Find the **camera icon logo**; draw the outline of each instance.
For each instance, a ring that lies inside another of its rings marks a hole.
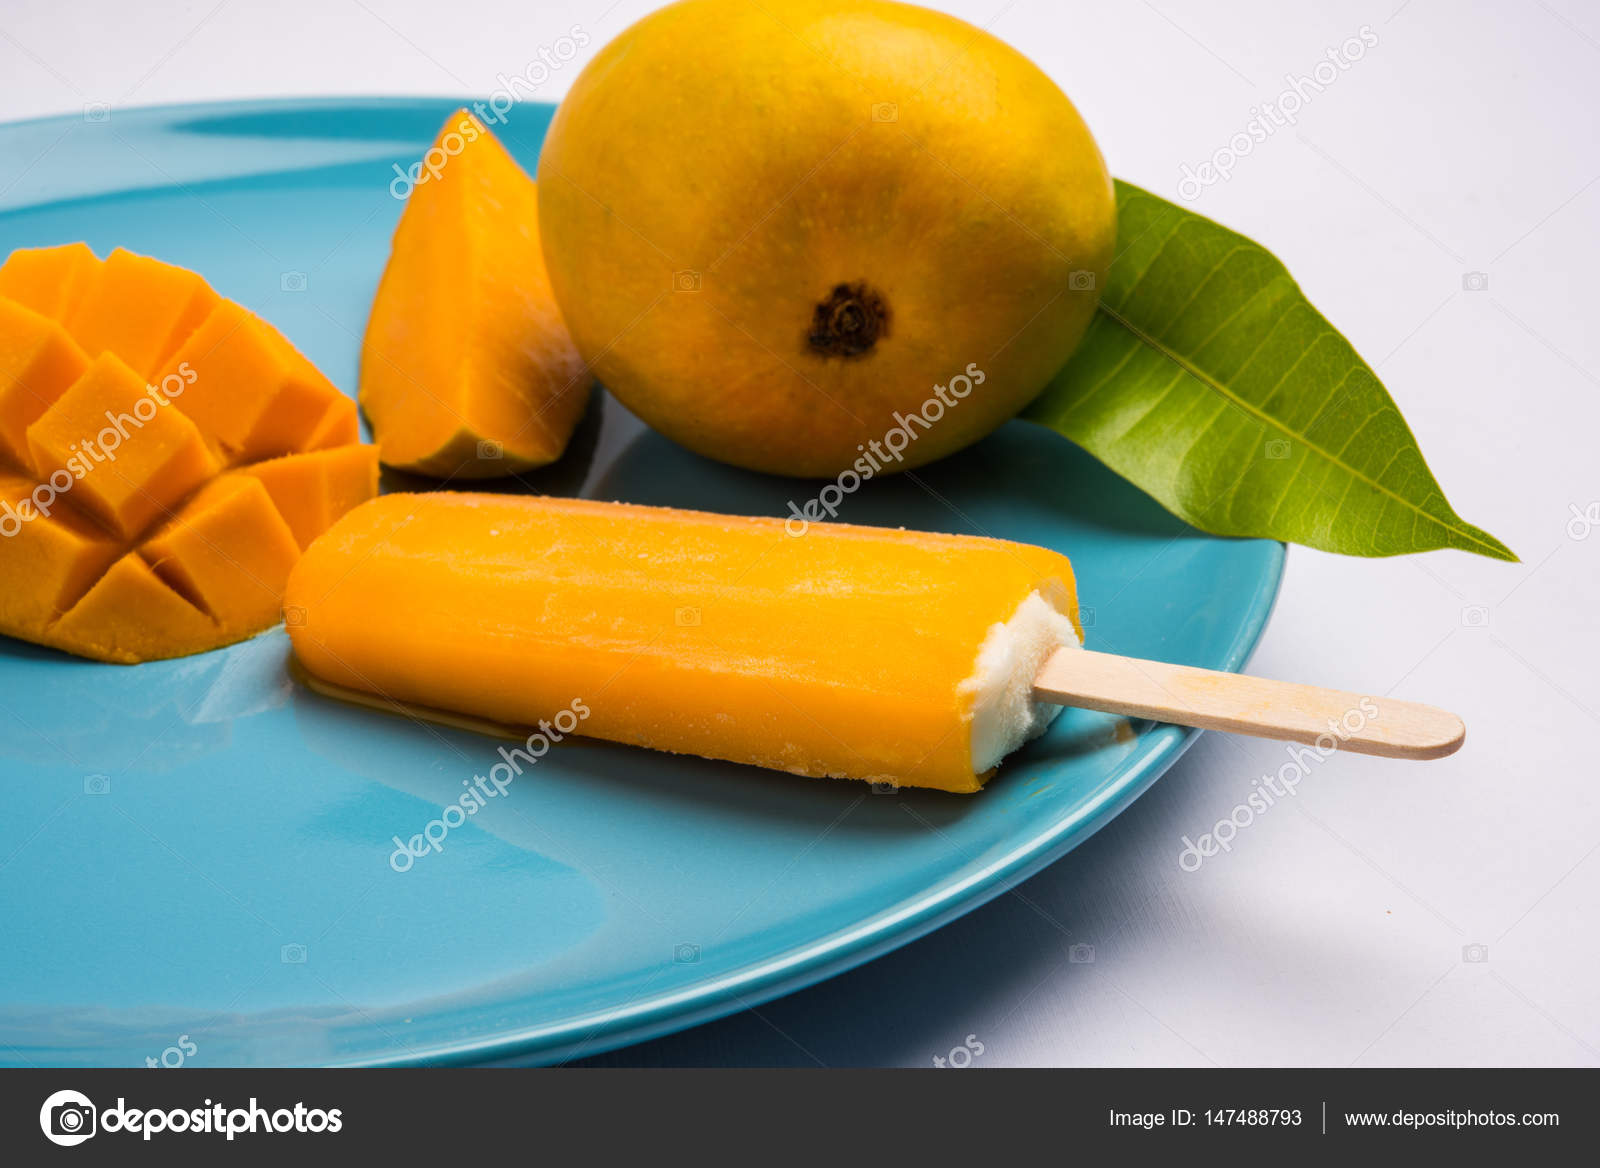
[[[1074,270],[1069,275],[1068,285],[1070,291],[1093,291],[1096,286],[1096,275],[1093,271],[1085,270]]]
[[[1467,963],[1487,963],[1489,959],[1489,951],[1488,946],[1480,943],[1473,943],[1462,946],[1462,962]]]
[[[674,949],[674,962],[678,964],[692,964],[700,962],[701,948],[696,944],[677,944]]]
[[[303,627],[306,623],[306,612],[302,606],[287,606],[284,610],[284,622],[286,627]]]
[[[102,773],[96,773],[85,777],[83,785],[85,795],[105,795],[111,792],[111,781],[109,776]]]
[[[673,273],[673,291],[678,292],[696,292],[701,290],[702,280],[699,270],[685,269]]]
[[[287,293],[302,293],[306,291],[308,286],[308,278],[306,273],[298,271],[289,271],[280,274],[280,290]]]
[[[1074,964],[1091,964],[1095,962],[1096,951],[1094,946],[1086,943],[1076,943],[1069,947],[1068,954],[1068,962]]]
[[[103,123],[109,121],[111,114],[110,104],[105,102],[87,102],[83,108],[83,121],[90,123]]]
[[[40,1126],[45,1137],[58,1146],[77,1146],[97,1133],[97,1110],[91,1100],[80,1092],[69,1090],[53,1092],[45,1101],[40,1110]]]
[[[900,789],[897,785],[891,782],[881,781],[875,781],[870,783],[870,792],[874,795],[897,795]]]
[[[697,627],[701,625],[701,610],[697,607],[679,607],[674,610],[674,616],[675,624],[681,627]]]
[[[1488,626],[1490,622],[1490,613],[1488,607],[1481,605],[1470,605],[1462,608],[1461,613],[1461,622],[1464,627],[1473,628],[1483,628]]]
[[[1289,458],[1291,451],[1291,444],[1287,440],[1279,439],[1266,441],[1264,451],[1265,457],[1270,460],[1283,460]]]
[[[1478,271],[1465,272],[1462,278],[1462,287],[1465,292],[1480,292],[1488,290],[1489,284],[1489,273]]]
[[[897,121],[898,113],[898,107],[896,103],[890,102],[881,102],[872,104],[871,111],[872,122],[889,123]]]
[[[477,458],[481,461],[500,460],[503,456],[503,447],[501,443],[495,440],[484,439],[477,442]]]
[[[284,964],[305,964],[308,956],[306,945],[295,943],[282,945],[280,952],[280,961]]]

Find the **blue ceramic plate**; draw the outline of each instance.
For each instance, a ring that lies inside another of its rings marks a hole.
[[[1192,732],[1070,710],[975,797],[896,793],[582,741],[563,743],[533,773],[402,873],[390,864],[394,838],[415,835],[497,758],[496,741],[332,703],[296,688],[285,672],[287,640],[279,629],[222,652],[135,667],[102,666],[0,637],[0,938],[0,1061],[22,1064],[346,1064],[457,1061],[516,1055],[554,1062],[658,1035],[794,990],[903,944],[994,896],[1084,840],[1148,787],[1193,739]],[[281,328],[346,391],[355,392],[359,338],[399,211],[394,177],[420,155],[451,108],[446,102],[384,100],[221,105],[132,111],[0,126],[0,250],[84,239],[101,254],[118,244],[191,267]],[[846,502],[848,521],[987,534],[1048,545],[1074,558],[1091,647],[1209,667],[1239,669],[1261,634],[1281,577],[1281,545],[1202,536],[1052,433],[1016,422],[969,452],[917,473],[874,483]],[[703,462],[656,437],[601,394],[563,463],[512,488],[777,515],[816,486],[750,475]],[[551,108],[518,107],[501,134],[531,171]]]

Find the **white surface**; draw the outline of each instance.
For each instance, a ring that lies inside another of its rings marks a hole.
[[[1181,837],[1206,832],[1283,760],[1282,746],[1208,735],[1125,816],[1050,870],[938,934],[827,984],[738,1017],[603,1058],[606,1063],[930,1064],[973,1034],[984,1050],[972,1064],[1600,1064],[1600,770],[1593,753],[1600,716],[1596,600],[1600,526],[1580,540],[1572,508],[1600,516],[1600,37],[1600,5],[1570,0],[1517,3],[1375,0],[1300,6],[1260,0],[1205,4],[985,0],[945,4],[1029,52],[1077,101],[1117,174],[1175,198],[1181,165],[1207,159],[1298,75],[1367,25],[1379,42],[1195,205],[1275,249],[1322,309],[1380,370],[1460,513],[1505,539],[1524,559],[1512,566],[1452,553],[1369,562],[1292,549],[1280,605],[1252,668],[1259,673],[1437,702],[1464,715],[1470,738],[1459,756],[1425,765],[1336,756],[1195,873],[1180,870]],[[323,0],[160,2],[7,0],[0,10],[0,117],[19,118],[83,107],[286,94],[491,92],[577,24],[592,37],[586,56],[651,4]],[[578,64],[559,70],[539,96],[557,97]],[[1487,962],[1463,962],[1463,945],[1487,945]],[[1464,288],[1465,272],[1487,272],[1487,289]]]

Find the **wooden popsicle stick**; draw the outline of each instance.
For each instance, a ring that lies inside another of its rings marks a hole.
[[[1194,727],[1308,744],[1337,742],[1337,749],[1378,756],[1420,760],[1446,757],[1461,747],[1466,730],[1460,718],[1444,710],[1417,703],[1133,658],[1075,648],[1063,648],[1048,657],[1034,680],[1033,695],[1040,701]]]

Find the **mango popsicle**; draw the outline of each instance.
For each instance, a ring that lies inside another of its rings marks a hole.
[[[1033,677],[1052,652],[1079,644],[1073,573],[1067,557],[1046,549],[985,538],[821,524],[791,535],[783,521],[580,500],[436,493],[387,495],[355,508],[310,546],[292,572],[285,593],[286,620],[297,659],[318,687],[507,724],[531,726],[581,700],[590,711],[579,732],[592,737],[819,776],[845,777],[962,792],[977,791],[1002,757],[1045,729],[1058,708],[1033,696]]]

